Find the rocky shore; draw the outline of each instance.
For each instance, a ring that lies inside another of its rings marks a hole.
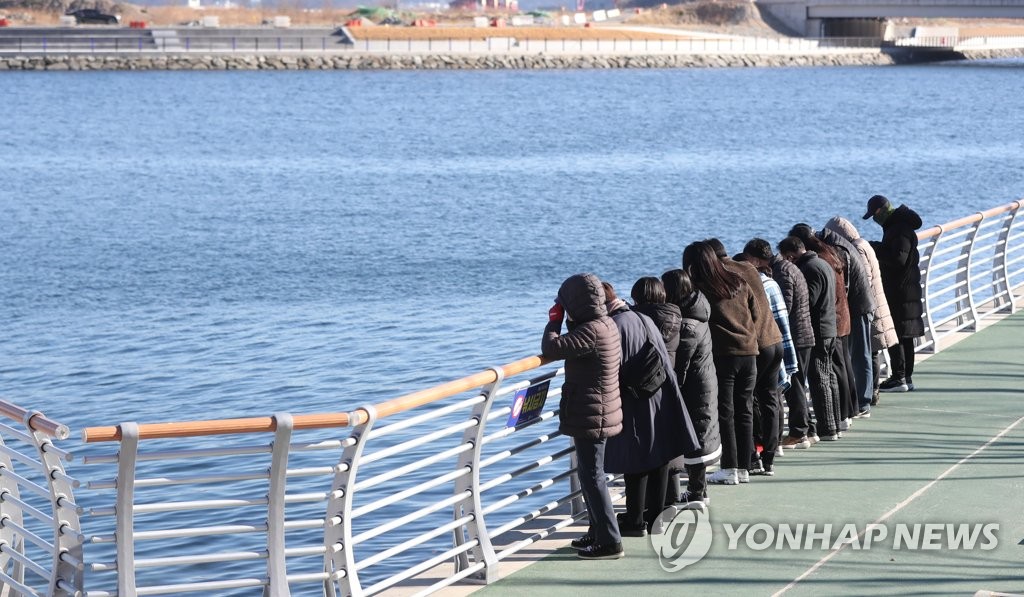
[[[506,55],[502,54],[470,55],[361,54],[357,53],[313,55],[256,54],[84,55],[0,56],[0,70],[39,70],[62,71],[105,70],[446,70],[527,69],[691,68],[786,67],[891,65],[899,62],[891,54],[875,51],[866,52],[795,55],[765,54],[720,54],[582,55]],[[968,60],[1024,56],[1022,50],[998,50],[969,53]]]

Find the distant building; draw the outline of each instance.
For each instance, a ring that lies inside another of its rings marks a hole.
[[[453,10],[479,10],[496,9],[510,11],[518,11],[518,0],[454,0],[449,3],[449,8]]]

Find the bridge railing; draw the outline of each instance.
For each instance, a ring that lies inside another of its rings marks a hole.
[[[71,454],[55,446],[53,439],[65,439],[70,435],[67,427],[34,411],[29,411],[5,401],[0,401],[0,594],[43,595],[78,594],[83,584],[83,538],[80,531],[79,515],[81,511],[72,492],[79,482],[66,474],[63,463],[71,460]]]
[[[556,369],[524,377],[547,363],[539,357],[530,357],[421,392],[344,413],[320,415],[279,414],[265,418],[150,425],[125,424],[84,430],[85,442],[117,442],[117,450],[86,455],[84,463],[108,476],[87,482],[86,491],[101,493],[85,511],[95,528],[85,533],[91,551],[89,596],[218,592],[259,588],[271,595],[308,594],[375,595],[439,566],[446,571],[419,589],[426,594],[463,579],[483,583],[496,579],[500,562],[569,523],[583,512],[579,490],[572,486],[572,446],[556,429],[558,386],[548,387],[562,372]],[[548,401],[535,420],[506,427],[515,400],[531,388],[546,390]],[[564,514],[547,522],[541,519],[556,509]]]
[[[1021,201],[1011,203],[927,229],[919,234],[925,313],[925,335],[918,344],[918,351],[935,352],[941,349],[943,340],[960,331],[975,331],[979,322],[998,313],[1013,312],[1016,307],[1013,290],[1024,283],[1024,219],[1018,217]]]
[[[82,35],[79,31],[69,35],[49,34],[0,35],[0,54],[84,55],[97,54],[155,55],[170,54],[296,53],[307,54],[358,52],[396,54],[469,54],[490,53],[513,54],[742,54],[807,54],[848,50],[880,49],[882,39],[870,37],[793,38],[777,37],[669,37],[642,39],[614,38],[574,38],[573,30],[566,30],[564,38],[516,38],[514,30],[473,38],[444,37],[441,29],[438,36],[421,39],[412,39],[397,32],[393,37],[372,37],[349,39],[337,35],[321,36],[219,34],[207,32],[192,35],[179,31],[172,34],[158,30],[145,30],[135,35],[124,33]]]
[[[373,595],[395,592],[424,595],[458,582],[488,583],[501,576],[503,563],[520,551],[585,516],[576,477],[573,447],[556,429],[560,370],[536,355],[389,401],[327,414],[277,414],[269,417],[86,428],[75,454],[83,457],[74,479],[62,468],[72,455],[53,443],[68,436],[68,429],[38,414],[0,401],[0,471],[0,595],[79,595],[97,597],[173,594],[264,595]],[[980,321],[1015,309],[1014,290],[1024,286],[1024,231],[1018,217],[1019,201],[920,232],[927,327],[921,350],[938,350],[950,334],[975,329]],[[528,423],[512,421],[513,411],[542,395],[548,398]]]

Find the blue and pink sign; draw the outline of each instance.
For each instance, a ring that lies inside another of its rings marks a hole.
[[[515,394],[511,412],[506,427],[520,427],[531,421],[540,417],[544,408],[550,384],[550,380],[519,390]]]

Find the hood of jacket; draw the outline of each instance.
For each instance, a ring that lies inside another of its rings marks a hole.
[[[896,226],[905,227],[911,230],[916,230],[920,229],[923,223],[920,217],[916,212],[905,205],[900,205],[889,217],[883,225],[883,229],[892,226]]]
[[[710,304],[706,297],[699,291],[695,291],[679,305],[683,319],[691,319],[707,323],[710,318]]]
[[[859,232],[851,221],[838,216],[830,219],[826,224],[824,230],[830,230],[836,233],[852,243],[861,237]]]
[[[558,300],[572,320],[578,323],[592,320],[607,315],[604,290],[599,279],[594,274],[577,274],[570,277],[563,282],[558,292]]]

